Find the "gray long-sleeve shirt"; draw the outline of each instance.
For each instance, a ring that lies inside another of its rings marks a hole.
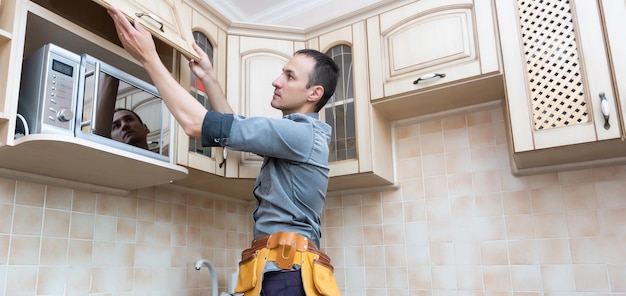
[[[331,127],[318,119],[318,113],[298,114],[291,114],[279,119],[260,117],[245,117],[237,115],[214,112],[207,112],[202,127],[202,146],[222,146],[233,150],[250,152],[263,156],[263,163],[253,191],[258,206],[253,214],[255,238],[281,231],[295,232],[312,239],[319,248],[321,235],[320,226],[320,219],[324,204],[329,175],[328,160]]]

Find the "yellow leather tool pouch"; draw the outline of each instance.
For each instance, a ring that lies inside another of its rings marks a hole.
[[[262,275],[267,261],[267,257],[268,249],[262,248],[264,249],[247,249],[242,252],[242,259],[239,264],[239,269],[237,283],[235,290],[238,293],[244,293],[244,295],[259,295],[261,288]]]
[[[304,289],[307,296],[337,296],[341,295],[333,273],[333,268],[330,264],[330,259],[324,253],[308,252],[303,254],[305,256],[301,270]]]

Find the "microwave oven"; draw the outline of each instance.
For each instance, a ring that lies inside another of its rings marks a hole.
[[[18,119],[16,125],[16,137],[31,134],[44,133],[66,135],[83,139],[163,161],[170,161],[171,126],[170,115],[155,86],[90,55],[71,52],[52,43],[43,46],[24,59],[18,103]],[[140,132],[132,131],[132,120],[142,128]],[[111,132],[117,128],[119,133],[115,135]],[[116,112],[123,109],[123,113]]]

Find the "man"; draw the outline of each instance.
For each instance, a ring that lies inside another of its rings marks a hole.
[[[313,50],[298,51],[284,67],[282,74],[272,83],[275,89],[271,103],[273,107],[282,111],[283,118],[246,117],[235,115],[218,83],[207,55],[194,43],[194,48],[201,57],[200,61],[191,60],[189,64],[192,71],[201,80],[214,111],[209,112],[182,87],[172,77],[160,60],[150,34],[136,20],[132,26],[120,11],[111,6],[109,13],[113,19],[121,41],[126,50],[144,66],[167,106],[187,135],[201,138],[204,146],[220,146],[235,150],[250,152],[264,156],[264,160],[253,193],[257,201],[257,207],[253,214],[254,227],[252,247],[242,252],[237,291],[249,295],[273,296],[278,295],[339,295],[328,256],[319,251],[320,223],[328,182],[328,152],[331,133],[331,127],[318,119],[318,112],[333,94],[337,83],[338,67],[328,56]]]
[[[147,136],[150,131],[148,127],[134,111],[126,109],[119,108],[114,111],[111,132],[111,138],[117,141],[145,149],[149,149],[147,141]]]

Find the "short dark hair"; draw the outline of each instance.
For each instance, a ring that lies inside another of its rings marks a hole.
[[[336,88],[339,74],[339,68],[332,58],[323,53],[313,49],[302,49],[295,52],[294,56],[301,54],[305,55],[314,59],[316,63],[312,72],[309,77],[309,82],[307,85],[308,88],[314,85],[321,85],[324,89],[324,93],[322,97],[315,106],[315,112],[319,112],[323,108],[334,93]]]
[[[114,114],[118,112],[119,111],[127,111],[131,113],[137,118],[140,123],[140,124],[144,124],[141,118],[137,113],[132,110],[124,108],[116,108]]]

